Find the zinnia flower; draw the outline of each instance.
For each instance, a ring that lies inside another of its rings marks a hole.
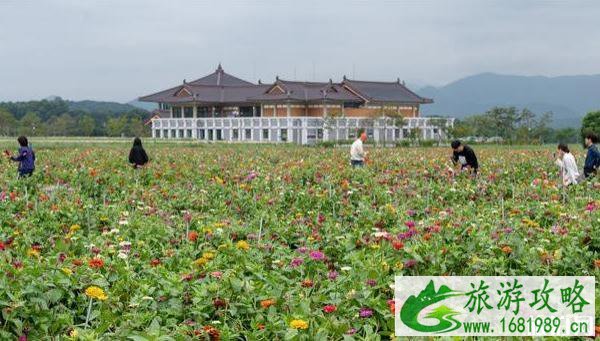
[[[391,299],[393,300],[388,300],[387,303],[389,307],[391,313],[394,314],[395,314],[395,300]]]
[[[291,266],[293,267],[297,267],[301,265],[302,263],[303,265],[303,259],[299,258],[294,258],[291,262]]]
[[[367,279],[366,281],[366,285],[372,287],[376,286],[377,283],[376,280],[372,279]]]
[[[359,316],[362,318],[368,318],[372,316],[374,311],[369,308],[364,307],[359,310]]]
[[[417,260],[414,259],[410,259],[404,262],[404,268],[411,268],[413,267],[418,263]]]
[[[313,281],[310,279],[306,279],[302,281],[301,286],[306,288],[311,287],[314,285]]]
[[[89,267],[95,269],[99,269],[103,267],[104,266],[104,262],[102,259],[98,258],[93,258],[88,261],[88,263]]]
[[[261,300],[260,304],[263,309],[266,309],[275,304],[276,301],[273,299],[272,299]]]
[[[292,320],[290,323],[290,327],[296,329],[300,329],[304,330],[308,328],[308,324],[306,321],[299,319],[295,319],[297,320]]]
[[[310,254],[310,258],[316,261],[320,261],[325,259],[325,256],[323,252],[319,251],[311,251]]]
[[[323,307],[323,311],[326,313],[332,313],[336,311],[337,309],[338,308],[334,305],[327,305]]]
[[[250,249],[250,246],[247,241],[243,240],[236,242],[236,246],[238,249],[245,250],[245,251]]]
[[[337,271],[333,270],[328,273],[328,278],[331,280],[335,280],[338,276],[338,275]]]
[[[188,240],[194,242],[196,241],[199,235],[196,231],[190,231],[188,234]]]
[[[106,300],[107,296],[104,291],[100,288],[96,286],[90,286],[85,290],[85,294],[89,297],[95,299],[102,300]]]

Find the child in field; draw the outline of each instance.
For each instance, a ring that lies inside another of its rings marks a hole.
[[[147,155],[144,149],[140,138],[136,137],[133,142],[133,146],[130,151],[129,156],[129,161],[131,165],[135,168],[140,168],[144,166],[149,160]]]
[[[19,162],[18,170],[19,178],[27,177],[31,176],[35,168],[35,153],[29,145],[28,140],[25,136],[20,136],[17,140],[20,146],[17,156],[12,156],[8,150],[5,150],[5,155],[15,162]]]
[[[559,167],[562,180],[564,187],[568,186],[572,184],[577,184],[579,176],[576,161],[574,157],[571,153],[567,145],[562,143],[558,145],[558,157],[556,163]]]

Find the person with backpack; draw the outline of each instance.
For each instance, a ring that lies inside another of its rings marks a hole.
[[[14,156],[10,154],[9,150],[5,150],[5,155],[15,162],[19,162],[18,170],[19,178],[30,177],[35,169],[35,154],[33,150],[29,145],[28,139],[24,136],[20,136],[17,140],[20,146],[18,154]]]
[[[584,174],[585,178],[589,178],[597,174],[598,170],[600,167],[600,153],[596,144],[598,141],[598,136],[592,133],[588,133],[585,138],[585,145],[587,149],[587,153],[584,166]]]

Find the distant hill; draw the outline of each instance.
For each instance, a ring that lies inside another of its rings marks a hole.
[[[115,102],[94,101],[90,100],[76,101],[67,101],[66,102],[70,110],[78,111],[77,110],[90,112],[95,113],[105,113],[109,114],[129,112],[133,110],[138,110],[141,108],[128,104],[123,104]]]
[[[600,109],[600,75],[563,76],[555,77],[502,75],[490,73],[483,73],[458,80],[442,87],[424,87],[417,91],[419,95],[434,99],[434,104],[422,105],[422,113],[426,115],[439,114],[460,118],[475,114],[480,114],[495,106],[515,106],[519,108],[526,107],[536,113],[550,111],[554,113],[552,125],[556,127],[576,127],[580,125],[582,117],[589,111]]]
[[[149,111],[152,111],[158,108],[158,105],[155,103],[146,102],[142,102],[137,100],[133,100],[127,103],[127,104],[135,107]]]

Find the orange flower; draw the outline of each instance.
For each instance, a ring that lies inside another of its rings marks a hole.
[[[102,259],[98,258],[93,258],[89,260],[88,264],[90,268],[99,269],[103,267],[104,265],[104,263]]]
[[[510,246],[506,245],[501,248],[502,252],[503,252],[508,255],[508,254],[512,253],[513,250],[512,249]]]
[[[423,236],[423,238],[425,241],[429,241],[431,239],[432,235],[431,233],[425,233]]]
[[[312,280],[310,279],[306,279],[301,282],[301,286],[307,288],[312,287],[314,284]]]
[[[198,233],[195,231],[190,231],[188,234],[188,240],[194,242],[196,241],[198,237]]]
[[[266,309],[275,304],[276,301],[272,299],[268,299],[266,300],[262,300],[260,303],[261,307],[265,309]]]
[[[596,268],[600,268],[600,259],[596,259],[595,261],[594,259],[594,264]]]

